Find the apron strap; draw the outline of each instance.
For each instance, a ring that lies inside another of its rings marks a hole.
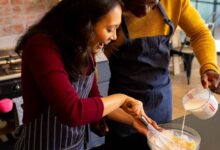
[[[175,28],[174,30],[174,26],[172,22],[167,15],[160,2],[159,1],[157,5],[161,13],[164,18],[165,23],[169,25],[170,29],[170,31],[168,35],[170,38],[174,32]]]
[[[90,73],[91,73],[95,71],[95,61],[93,55],[94,54],[90,54],[89,58],[90,57],[89,59],[91,67]]]
[[[129,42],[130,40],[129,31],[128,31],[126,23],[124,17],[122,17],[122,23],[121,24],[123,32],[124,30],[125,38],[125,42]]]
[[[167,15],[160,2],[158,2],[157,6],[159,9],[163,17],[166,24],[168,24],[169,28],[170,26],[170,30],[168,36],[169,37],[171,37],[174,32],[175,28],[174,30],[174,26],[172,22]],[[127,28],[126,23],[123,17],[122,16],[122,21],[121,25],[125,35],[126,39],[126,40],[130,40],[129,35],[128,29]]]
[[[88,124],[86,124],[85,127],[85,131],[84,135],[85,133],[84,140],[84,150],[87,150],[89,147],[89,142],[91,139],[90,140],[90,135],[89,131],[90,133],[90,128]]]
[[[129,33],[125,22],[124,17],[122,17],[122,21],[121,25],[123,30],[126,37],[129,38]]]

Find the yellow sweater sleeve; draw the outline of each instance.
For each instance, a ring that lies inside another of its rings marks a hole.
[[[203,73],[208,70],[213,70],[219,73],[219,70],[217,64],[217,57],[215,43],[210,31],[206,26],[204,21],[201,17],[196,9],[191,5],[190,0],[179,0],[183,2],[182,3],[181,12],[180,11],[179,21],[178,25],[180,26],[191,40],[190,42],[194,52],[201,66],[200,71],[200,73]]]

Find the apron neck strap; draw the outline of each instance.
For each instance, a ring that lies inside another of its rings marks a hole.
[[[157,5],[157,6],[159,9],[163,17],[166,24],[168,24],[169,28],[170,26],[170,30],[168,36],[169,37],[171,37],[174,32],[175,28],[174,30],[174,26],[172,22],[167,15],[160,2],[160,0]],[[122,16],[122,21],[121,25],[125,35],[126,39],[127,40],[131,39],[129,37],[129,32],[127,28],[126,23],[123,17]]]
[[[125,39],[127,43],[130,39],[129,32],[130,31],[128,31],[126,23],[124,17],[122,17],[122,21],[121,25],[122,29],[124,32],[126,38]]]
[[[164,19],[165,23],[169,25],[170,29],[168,36],[170,37],[174,32],[175,28],[174,30],[174,26],[172,22],[167,15],[165,11],[160,2],[159,1],[157,5]]]
[[[94,58],[95,56],[94,57],[92,53],[91,52],[89,58],[90,56],[89,60],[91,65],[91,72],[95,71],[95,62]]]

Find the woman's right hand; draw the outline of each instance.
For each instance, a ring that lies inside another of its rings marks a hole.
[[[143,116],[141,115],[145,116],[145,113],[143,107],[143,103],[140,101],[133,98],[129,96],[126,96],[125,94],[125,101],[121,107],[123,110],[134,117],[140,118],[140,116]]]
[[[114,111],[119,108],[121,108],[127,113],[135,117],[139,117],[138,118],[142,115],[144,116],[145,115],[142,102],[124,94],[114,94],[104,97],[101,98],[101,99],[104,105],[103,117]]]

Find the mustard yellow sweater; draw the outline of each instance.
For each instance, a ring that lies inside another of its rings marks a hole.
[[[166,12],[168,16],[174,24],[175,28],[179,25],[183,29],[187,36],[191,38],[191,45],[196,56],[201,66],[200,73],[204,73],[207,70],[213,70],[219,72],[217,64],[217,59],[215,45],[214,40],[209,29],[205,25],[205,23],[195,8],[191,5],[190,0],[161,0],[161,3]],[[124,15],[130,36],[133,40],[135,38],[148,36],[167,35],[169,31],[169,27],[165,24],[161,14],[158,8],[155,8],[146,15],[145,17],[139,18],[136,17],[131,14],[126,14]]]

